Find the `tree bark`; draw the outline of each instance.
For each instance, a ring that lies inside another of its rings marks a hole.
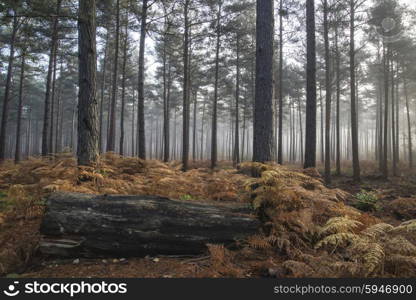
[[[273,149],[273,84],[273,63],[274,9],[274,2],[271,0],[257,2],[256,37],[257,35],[256,46],[256,74],[254,120],[253,143],[253,161],[260,162],[272,161]]]
[[[354,181],[359,182],[360,180],[360,170],[359,157],[358,134],[358,125],[356,103],[356,87],[355,48],[355,0],[350,0],[350,79],[351,113],[351,129],[352,149],[353,171],[353,177]]]
[[[154,196],[101,196],[73,193],[55,193],[50,196],[46,203],[46,212],[43,219],[40,230],[43,236],[40,248],[43,253],[61,256],[84,257],[95,257],[101,255],[128,256],[140,256],[150,254],[195,254],[205,251],[207,243],[223,244],[227,245],[232,244],[237,240],[256,233],[260,223],[251,215],[249,210],[241,206],[230,207],[177,201]]]
[[[18,113],[17,118],[16,137],[15,158],[15,162],[16,164],[20,162],[21,160],[21,127],[22,122],[23,102],[23,91],[24,87],[25,67],[25,62],[26,54],[24,49],[21,58],[20,83],[19,81],[19,94]]]
[[[384,41],[383,45],[384,59],[384,94],[385,92],[384,99],[385,103],[384,108],[384,128],[383,149],[383,157],[382,172],[384,177],[387,178],[388,176],[388,124],[389,90],[389,50]]]
[[[218,156],[217,135],[217,114],[218,92],[219,70],[219,58],[221,42],[221,18],[222,0],[218,0],[218,4],[217,22],[216,29],[216,46],[215,69],[215,74],[214,93],[213,110],[212,114],[211,135],[211,168],[214,169],[217,165]]]
[[[53,62],[52,83],[51,101],[50,118],[49,139],[48,137],[49,151],[52,154],[56,152],[55,149],[54,138],[53,140],[54,134],[54,130],[56,130],[54,122],[55,117],[56,113],[55,105],[56,99],[56,88],[57,66],[57,49],[59,48],[59,44],[57,41],[57,48],[56,48],[54,57]]]
[[[326,95],[325,124],[325,183],[330,185],[331,181],[331,153],[330,142],[331,108],[331,92],[330,69],[329,37],[328,6],[328,1],[324,0],[324,33],[325,55],[325,86],[326,90],[325,97]]]
[[[58,153],[62,151],[62,146],[60,143],[60,137],[61,139],[60,131],[62,131],[61,126],[62,122],[60,121],[63,117],[62,112],[62,104],[61,93],[62,89],[63,73],[63,62],[61,59],[60,66],[60,76],[58,84],[57,93],[57,106],[55,120],[55,138],[54,136],[55,144],[55,152]]]
[[[133,86],[132,91],[132,106],[131,125],[131,156],[135,156],[136,147],[135,146],[135,90]]]
[[[279,107],[278,134],[278,157],[277,161],[281,166],[283,163],[283,12],[284,14],[283,7],[283,0],[280,0],[279,15],[279,42],[280,40],[279,54]]]
[[[409,99],[407,85],[407,79],[405,73],[404,75],[405,70],[403,65],[403,85],[405,97],[406,110],[407,116],[408,138],[408,153],[409,169],[413,168],[413,162],[412,143],[412,136],[411,123],[410,116]]]
[[[4,89],[5,90],[4,95],[2,115],[1,125],[0,132],[0,162],[3,162],[5,159],[6,139],[8,120],[10,97],[11,83],[13,74],[13,69],[16,37],[18,29],[18,20],[16,15],[16,11],[14,11],[13,26],[10,44],[10,52],[8,62],[8,67],[5,86]]]
[[[341,60],[339,47],[338,40],[338,23],[335,28],[335,35],[336,67],[336,174],[341,176],[341,149],[340,126],[340,106],[341,86],[341,81],[340,77],[341,73]]]
[[[125,104],[126,82],[126,67],[127,61],[128,39],[128,13],[126,13],[125,28],[125,32],[123,50],[123,55],[122,74],[123,78],[122,79],[122,85],[121,106],[120,127],[120,140],[119,149],[120,155],[124,155],[124,139],[125,135],[124,132],[124,128]]]
[[[397,141],[398,136],[396,136],[396,122],[395,113],[397,108],[395,106],[395,101],[397,101],[396,97],[395,96],[395,89],[399,88],[395,85],[394,66],[394,61],[392,58],[391,63],[391,121],[392,149],[392,172],[393,176],[397,176],[397,151],[396,153],[397,148],[398,140]]]
[[[236,40],[236,53],[237,57],[236,62],[236,91],[235,114],[235,122],[234,151],[233,160],[234,166],[237,166],[240,162],[240,150],[239,129],[240,125],[239,120],[239,113],[240,91],[240,38],[239,33],[237,33]]]
[[[118,80],[118,64],[119,50],[120,28],[120,0],[116,0],[116,27],[115,46],[114,63],[113,68],[112,89],[111,104],[109,124],[109,129],[107,141],[107,151],[110,152],[110,151],[114,152],[116,149],[116,145],[115,141],[116,137],[116,114],[117,102]]]
[[[61,8],[62,0],[57,1],[56,15],[53,20],[52,31],[51,47],[50,52],[48,70],[47,74],[46,85],[44,113],[43,127],[42,132],[42,156],[50,155],[51,147],[50,133],[51,129],[51,94],[52,76],[54,63],[57,50],[58,38],[58,23],[59,21],[58,16],[60,13]]]
[[[99,150],[98,147],[98,105],[96,97],[96,5],[95,0],[85,0],[79,2],[79,16],[78,20],[79,40],[79,83],[78,118],[78,144],[77,149],[78,165],[94,165],[97,159]]]
[[[137,124],[138,142],[138,157],[142,159],[146,159],[145,131],[144,106],[144,58],[145,44],[146,34],[147,20],[148,0],[143,0],[142,5],[141,27],[140,34],[139,59],[138,89]]]
[[[316,48],[315,25],[315,7],[314,0],[306,0],[306,10],[307,44],[307,81],[306,118],[305,150],[305,157],[304,168],[316,167]]]
[[[163,138],[164,144],[163,142],[164,147],[163,152],[163,161],[168,163],[170,156],[170,128],[169,124],[170,120],[170,111],[168,95],[168,86],[170,81],[170,77],[171,65],[169,60],[169,66],[167,67],[168,62],[167,61],[168,56],[167,55],[167,39],[169,27],[169,21],[167,17],[167,8],[163,5],[165,15],[164,22],[164,28],[163,51],[163,114],[164,112],[163,119]]]
[[[104,153],[104,138],[103,131],[104,103],[104,96],[106,88],[106,73],[107,59],[109,44],[109,30],[107,27],[106,40],[103,62],[102,73],[101,90],[100,105],[99,126],[99,132],[100,136],[99,141],[99,147],[100,153]]]
[[[187,172],[189,161],[189,126],[190,112],[189,89],[190,89],[189,82],[189,18],[189,10],[190,0],[185,0],[184,13],[184,32],[183,55],[183,61],[184,65],[183,76],[183,118],[182,141],[182,170]]]
[[[196,87],[194,93],[193,113],[193,131],[192,136],[193,134],[192,149],[192,157],[193,161],[196,161],[197,157],[197,151],[196,136],[197,120],[197,116],[198,98],[198,87]]]

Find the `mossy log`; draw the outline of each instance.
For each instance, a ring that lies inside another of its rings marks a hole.
[[[187,201],[178,201],[155,196],[91,195],[76,193],[64,193],[58,192],[49,196],[46,202],[46,210],[41,226],[42,239],[40,249],[42,253],[60,256],[79,257],[113,256],[126,257],[162,254],[182,255],[202,253],[206,248],[206,244],[211,243],[230,245],[243,238],[256,233],[259,227],[259,223],[250,212],[249,207],[240,205],[233,207],[198,203]]]

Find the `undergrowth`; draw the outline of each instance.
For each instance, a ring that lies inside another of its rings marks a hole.
[[[416,220],[410,220],[395,227],[355,208],[344,204],[350,195],[344,191],[325,187],[316,169],[296,170],[275,164],[241,163],[237,169],[213,170],[206,168],[196,168],[184,173],[177,162],[166,164],[156,161],[144,161],[137,158],[127,158],[109,153],[102,156],[95,167],[78,167],[73,157],[65,154],[50,160],[33,158],[18,165],[7,162],[0,166],[0,191],[0,273],[16,272],[16,267],[24,268],[36,252],[39,236],[38,229],[43,209],[42,199],[50,193],[56,191],[80,192],[94,194],[133,194],[156,195],[187,201],[249,202],[262,224],[260,232],[239,243],[240,248],[236,250],[227,249],[220,245],[207,245],[210,257],[209,276],[220,277],[246,277],[248,267],[242,267],[250,260],[253,270],[273,268],[273,276],[284,277],[375,277],[416,276]],[[358,193],[357,197],[357,208],[371,212],[377,205],[375,195],[368,193]]]
[[[382,222],[376,218],[343,204],[346,195],[340,191],[325,188],[319,178],[312,178],[300,172],[296,173],[280,166],[253,164],[250,168],[257,168],[261,177],[250,180],[246,187],[250,195],[252,204],[263,224],[263,232],[248,239],[248,247],[259,250],[271,252],[285,257],[285,261],[274,272],[275,276],[290,277],[392,277],[398,276],[407,277],[416,277],[416,220],[407,221],[396,227]],[[373,194],[362,194],[361,200],[367,203],[377,199]]]
[[[379,210],[380,208],[379,204],[378,203],[378,198],[376,194],[372,192],[370,192],[363,190],[355,195],[356,202],[354,202],[353,206],[360,210],[365,211],[369,211],[373,212]]]

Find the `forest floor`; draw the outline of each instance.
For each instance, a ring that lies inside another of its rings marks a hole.
[[[123,158],[114,154],[105,154],[95,168],[78,168],[73,158],[67,153],[47,159],[33,158],[18,165],[6,161],[0,168],[0,275],[11,277],[158,277],[166,278],[215,277],[372,277],[416,276],[416,177],[409,171],[402,171],[399,176],[384,180],[377,173],[376,166],[369,162],[364,162],[362,183],[352,183],[349,165],[343,166],[344,176],[334,176],[332,184],[326,188],[317,169],[302,170],[297,166],[282,166],[270,164],[241,163],[236,170],[229,162],[222,162],[217,170],[211,171],[208,167],[208,162],[195,162],[189,172],[182,172],[178,162],[165,164],[158,161],[143,161],[136,158]],[[184,201],[208,202],[223,205],[246,202],[251,204],[263,224],[262,232],[249,238],[236,249],[227,249],[220,245],[208,245],[207,251],[199,256],[163,256],[136,258],[107,258],[85,259],[81,258],[63,259],[42,256],[37,250],[40,238],[39,227],[43,212],[43,200],[50,192],[63,191],[97,194],[139,194],[164,196]],[[251,177],[254,168],[259,176]]]

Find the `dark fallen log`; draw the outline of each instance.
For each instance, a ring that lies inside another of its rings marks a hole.
[[[249,208],[241,206],[233,208],[173,200],[154,196],[111,196],[105,195],[99,196],[74,193],[54,193],[46,200],[46,211],[41,226],[42,241],[40,247],[42,253],[55,255],[76,257],[115,256],[123,257],[162,254],[196,254],[205,251],[207,243],[232,244],[237,240],[257,232],[259,222],[250,213]]]

